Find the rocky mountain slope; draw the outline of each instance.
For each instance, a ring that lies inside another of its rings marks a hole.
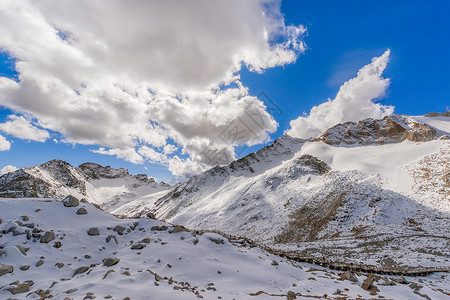
[[[196,234],[178,226],[147,218],[139,219],[119,219],[87,203],[79,202],[73,198],[63,202],[51,199],[0,199],[0,299],[221,299],[381,299],[449,299],[450,277],[448,273],[437,273],[422,277],[379,275],[348,271],[335,271],[307,263],[300,263],[273,255],[249,244],[243,240],[230,240],[220,235],[212,233]]]
[[[160,192],[169,189],[171,185],[156,182],[153,178],[149,178],[145,175],[130,175],[126,169],[120,168],[103,167],[94,163],[85,163],[76,168],[65,162],[60,160],[53,160],[38,166],[21,169],[4,175],[0,177],[0,197],[6,198],[11,197],[15,198],[22,197],[63,198],[68,195],[73,195],[79,198],[86,198],[88,201],[99,205],[106,210],[115,208],[138,198],[142,196]]]

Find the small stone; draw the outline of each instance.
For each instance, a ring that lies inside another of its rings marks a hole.
[[[298,299],[297,298],[296,293],[292,291],[288,291],[287,295],[287,299],[290,300]]]
[[[84,256],[86,259],[90,259],[91,257],[91,256],[87,254]]]
[[[395,282],[401,284],[407,284],[409,283],[404,277],[403,275],[401,278],[396,278],[392,280]]]
[[[188,231],[187,230],[185,227],[178,225],[177,224],[174,228],[173,232],[171,233],[176,233],[184,231]]]
[[[79,205],[79,200],[75,197],[71,195],[69,195],[62,201],[65,207],[75,207]]]
[[[83,266],[75,270],[74,275],[73,273],[73,277],[79,274],[80,274],[84,273],[89,270],[89,267],[85,266]]]
[[[87,231],[87,233],[90,237],[91,236],[96,236],[100,235],[99,229],[95,227],[91,228]]]
[[[123,235],[123,233],[125,229],[125,228],[119,225],[118,225],[114,227],[113,230],[114,231],[118,233],[119,235]]]
[[[110,240],[115,240],[113,241],[117,244],[115,245],[118,245],[118,241],[116,236],[114,235],[109,235],[106,239],[106,243],[109,243]]]
[[[0,276],[2,276],[9,273],[12,273],[14,269],[12,266],[3,264],[0,263]]]
[[[271,265],[274,266],[278,266],[279,265],[278,262],[277,262],[274,260],[273,259]]]
[[[53,247],[58,249],[59,248],[63,245],[62,244],[60,241],[56,241],[53,246]]]
[[[28,265],[24,265],[20,267],[20,270],[25,271],[29,269],[31,267]]]
[[[120,261],[120,259],[116,258],[106,258],[105,260],[104,258],[103,264],[104,266],[109,267],[113,266],[119,263]]]
[[[27,252],[26,249],[25,249],[20,245],[15,245],[15,246],[19,251],[22,255],[27,256]]]
[[[16,287],[9,288],[5,289],[15,295],[18,294],[28,292],[30,291],[30,285],[25,283],[23,284],[17,284]]]
[[[26,222],[29,221],[29,217],[25,215],[24,215],[20,217],[22,218],[22,220]]]
[[[43,243],[48,243],[53,240],[55,239],[55,233],[51,231],[47,231],[40,239],[40,242]]]
[[[131,275],[129,271],[124,271],[126,272],[121,273],[122,275],[129,276]]]
[[[34,211],[36,212],[40,212],[42,210],[39,208]]]
[[[78,215],[86,215],[88,213],[86,209],[83,207],[82,207],[78,209],[76,213]]]
[[[42,260],[40,260],[36,263],[36,267],[38,267],[44,264],[44,260],[40,259]]]
[[[135,244],[131,246],[131,249],[134,250],[140,250],[144,248],[144,245],[140,243],[136,244]]]
[[[149,213],[146,214],[147,218],[154,219],[156,219],[156,217],[154,213],[149,212]]]
[[[56,263],[55,266],[57,266],[60,270],[63,266],[64,268],[64,263],[60,262]]]
[[[168,229],[168,227],[163,225],[164,226],[153,226],[151,227],[151,231],[164,231]]]
[[[352,282],[358,282],[358,279],[356,277],[351,271],[348,270],[343,273],[343,278],[348,280]]]
[[[151,240],[149,239],[151,238],[146,238],[142,239],[141,243],[144,243],[149,244]]]

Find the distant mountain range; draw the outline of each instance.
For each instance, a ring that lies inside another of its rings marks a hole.
[[[278,139],[271,145],[225,166],[218,166],[173,186],[158,182],[144,175],[129,175],[127,170],[104,167],[89,162],[75,168],[64,162],[55,160],[36,167],[20,169],[0,177],[0,197],[31,197],[62,198],[69,194],[85,199],[114,214],[132,217],[143,217],[150,213],[163,220],[195,230],[213,230],[231,235],[245,237],[272,249],[307,256],[351,263],[391,267],[449,266],[450,232],[450,116],[448,112],[443,114],[433,113],[419,117],[395,115],[379,120],[368,119],[357,122],[347,122],[332,127],[319,136],[308,140],[292,138],[286,135]]]

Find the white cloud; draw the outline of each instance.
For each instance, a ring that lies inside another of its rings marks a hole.
[[[285,132],[294,137],[305,138],[316,137],[329,128],[339,123],[350,121],[357,121],[367,118],[373,118],[378,119],[393,113],[395,107],[382,105],[374,101],[384,96],[391,80],[382,77],[382,74],[389,60],[390,50],[387,50],[382,56],[373,58],[371,63],[365,66],[358,71],[357,77],[349,80],[340,87],[339,91],[334,100],[330,100],[312,108],[308,116],[303,116],[290,122],[291,128]]]
[[[3,175],[10,172],[16,171],[18,169],[14,166],[10,165],[7,165],[1,169],[0,170],[0,175]]]
[[[45,142],[49,137],[49,133],[46,131],[38,128],[31,123],[31,121],[22,116],[10,115],[8,117],[8,121],[4,123],[0,123],[0,130],[17,138],[22,139],[35,141],[40,142]]]
[[[0,135],[0,151],[6,151],[10,149],[11,143],[9,141],[8,142],[4,136]]]
[[[168,138],[176,142],[194,161],[203,164],[207,161],[202,155],[204,147],[226,151],[229,159],[234,156],[233,145],[260,142],[268,137],[267,133],[275,130],[277,125],[259,100],[249,96],[246,87],[220,90],[222,83],[239,82],[239,72],[243,64],[255,72],[293,62],[305,48],[301,39],[305,29],[301,26],[286,26],[280,11],[280,0],[175,1],[137,0],[130,1],[110,0],[77,0],[59,1],[3,0],[0,4],[0,47],[18,59],[15,67],[19,73],[19,83],[0,76],[0,104],[38,120],[40,126],[62,134],[68,143],[97,144],[103,147],[98,153],[113,154],[137,162],[142,161],[136,151],[143,146],[152,147],[163,154]],[[246,116],[246,109],[260,115],[264,120],[263,127],[258,127],[254,134],[247,134],[238,140],[224,141],[216,137],[228,124]]]
[[[170,159],[169,166],[169,170],[174,176],[182,178],[183,177],[188,177],[199,173],[205,170],[204,169],[200,164],[194,162],[189,158],[188,158],[184,160],[179,158],[178,156],[174,156],[174,157]]]
[[[114,148],[110,149],[106,149],[102,147],[98,149],[91,150],[91,152],[99,154],[110,155],[116,156],[121,159],[123,159],[130,162],[138,164],[143,163],[143,157],[136,153],[136,152],[134,148],[122,149]]]

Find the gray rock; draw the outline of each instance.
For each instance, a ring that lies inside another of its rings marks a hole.
[[[21,216],[22,220],[26,222],[27,221],[29,221],[29,217],[25,215]]]
[[[120,259],[116,258],[106,258],[105,260],[104,258],[103,264],[104,266],[109,267],[113,266],[120,262]]]
[[[117,244],[115,245],[118,245],[118,241],[116,236],[114,235],[109,235],[106,239],[106,243],[109,243],[110,240],[115,240],[113,241]]]
[[[57,266],[60,270],[63,266],[64,267],[65,264],[61,262],[59,262],[54,265]]]
[[[73,273],[73,277],[79,274],[80,274],[84,273],[89,270],[89,267],[85,266],[83,266],[75,270],[74,275]]]
[[[75,207],[79,205],[79,200],[75,197],[71,195],[69,195],[62,201],[65,207]]]
[[[16,287],[7,288],[6,290],[10,292],[15,295],[18,294],[28,292],[30,291],[30,285],[28,283],[25,283],[21,284],[17,284]]]
[[[20,267],[20,270],[25,271],[29,269],[31,267],[28,265],[24,265]]]
[[[271,265],[274,266],[278,266],[279,265],[278,262],[277,262],[274,260],[272,260]]]
[[[87,231],[88,236],[89,235],[92,236],[96,236],[100,235],[99,229],[95,227],[91,228]]]
[[[149,244],[151,242],[150,238],[145,238],[143,239],[142,239],[141,243],[144,243]]]
[[[19,251],[22,255],[27,256],[27,252],[26,249],[25,249],[20,245],[15,245],[15,246]]]
[[[78,209],[76,213],[78,215],[86,215],[88,213],[86,209],[83,207],[82,207]]]
[[[352,282],[358,282],[358,279],[356,277],[351,271],[347,270],[348,271],[345,271],[343,275],[345,279],[346,279]]]
[[[114,231],[118,233],[119,235],[123,235],[123,233],[125,229],[125,228],[119,225],[118,225],[114,227],[113,230]]]
[[[40,239],[40,242],[43,243],[48,243],[53,240],[55,239],[55,233],[51,231],[47,231]]]
[[[145,246],[143,244],[139,243],[137,244],[135,244],[131,246],[131,249],[134,250],[140,250],[144,248]]]
[[[44,264],[44,260],[40,259],[42,260],[40,260],[36,263],[36,267],[38,267]]]
[[[147,217],[151,219],[156,219],[156,217],[154,213],[149,212],[149,213],[146,214]]]
[[[14,269],[12,266],[3,264],[0,263],[0,276],[2,276],[9,273],[12,273]]]

